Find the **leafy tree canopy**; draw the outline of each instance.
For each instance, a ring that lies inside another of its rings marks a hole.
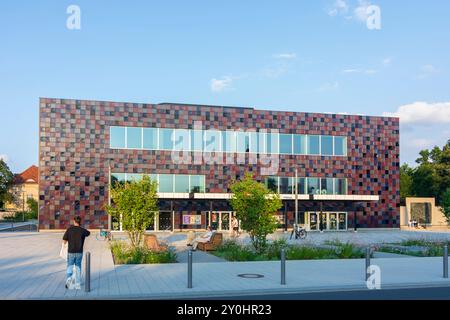
[[[244,177],[241,181],[232,181],[230,188],[233,194],[230,202],[232,207],[235,212],[237,217],[241,222],[241,228],[249,233],[252,243],[256,250],[260,252],[265,249],[267,242],[267,235],[273,233],[277,227],[277,221],[274,215],[281,207],[282,203],[279,195],[272,192],[263,184],[255,181],[250,173],[246,173]]]
[[[435,197],[438,205],[442,204],[444,200],[444,195],[450,187],[450,140],[441,148],[436,146],[431,150],[423,150],[419,152],[420,157],[415,162],[419,165],[413,169],[406,164],[402,165],[400,169],[400,193],[402,199],[409,196],[426,197]]]
[[[3,159],[0,159],[0,206],[5,203],[13,200],[13,196],[11,192],[11,188],[13,184],[14,175],[13,174],[6,163]]]
[[[144,176],[142,180],[122,183],[116,183],[111,189],[111,195],[112,205],[106,207],[107,212],[113,217],[119,221],[121,221],[122,229],[126,231],[130,239],[132,247],[136,247],[140,246],[146,229],[150,226],[154,219],[155,212],[158,211],[157,183],[151,180],[149,176]]]

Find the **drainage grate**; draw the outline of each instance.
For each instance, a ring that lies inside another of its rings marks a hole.
[[[247,278],[260,278],[264,277],[264,275],[258,274],[238,274],[238,277]]]

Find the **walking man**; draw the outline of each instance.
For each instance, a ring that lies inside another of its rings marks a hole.
[[[68,284],[73,274],[73,269],[75,265],[76,271],[76,277],[75,281],[76,285],[76,289],[80,289],[81,275],[81,266],[83,254],[83,248],[84,242],[86,237],[90,235],[89,231],[81,227],[81,216],[76,216],[73,221],[74,225],[69,227],[66,231],[63,237],[63,242],[68,244],[67,267],[67,274],[66,283],[65,287],[68,288]]]

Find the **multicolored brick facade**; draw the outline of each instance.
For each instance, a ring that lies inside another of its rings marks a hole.
[[[271,111],[248,108],[192,105],[167,103],[159,104],[148,104],[40,98],[39,167],[40,171],[39,202],[40,207],[39,220],[40,229],[59,229],[66,228],[75,214],[81,215],[89,228],[107,228],[108,218],[103,206],[108,203],[109,164],[114,172],[175,174],[193,174],[206,176],[206,193],[227,193],[230,180],[243,176],[246,171],[251,171],[260,182],[264,180],[257,165],[253,164],[173,164],[170,151],[134,150],[109,149],[109,126],[176,128],[192,129],[194,121],[201,121],[204,129],[230,130],[249,129],[278,129],[280,133],[334,135],[347,136],[347,156],[280,155],[278,176],[293,176],[296,168],[300,177],[325,177],[348,178],[348,195],[379,195],[379,201],[364,202],[346,201],[323,201],[323,210],[344,210],[349,214],[348,227],[353,228],[355,214],[358,228],[399,228],[399,122],[397,118],[350,115]],[[161,210],[172,210],[176,213],[175,224],[180,221],[179,213],[199,213],[210,210],[232,210],[226,200],[160,200]],[[294,215],[294,201],[286,201],[280,213],[288,224],[292,224]],[[319,201],[299,201],[299,212],[319,210]]]

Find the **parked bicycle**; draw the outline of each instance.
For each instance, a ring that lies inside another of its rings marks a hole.
[[[99,241],[107,241],[105,240],[111,241],[113,239],[113,235],[112,235],[111,231],[110,231],[106,229],[101,229],[99,233],[97,234],[96,235],[96,239]]]
[[[292,237],[295,233],[295,239],[305,239],[307,235],[307,233],[306,229],[305,229],[299,225],[295,224],[293,229],[291,233],[290,239],[292,239]]]

